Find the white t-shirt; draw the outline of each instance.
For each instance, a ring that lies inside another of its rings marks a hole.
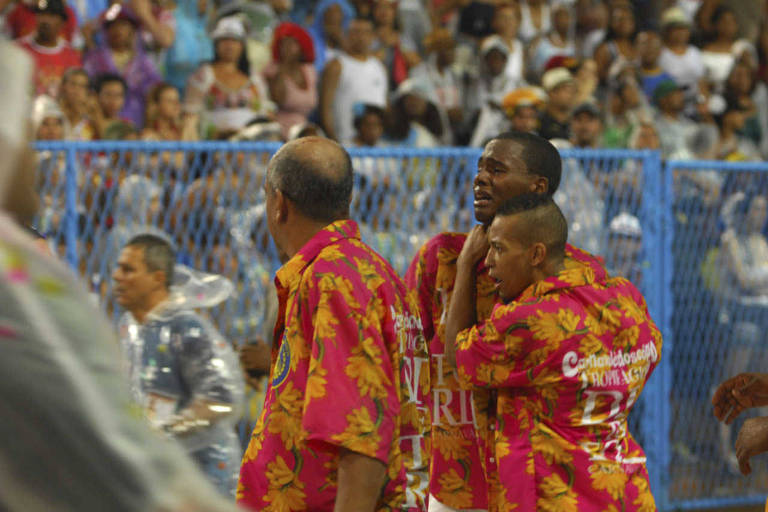
[[[354,105],[358,103],[370,104],[384,108],[386,104],[388,84],[387,72],[380,60],[374,57],[369,57],[364,61],[357,60],[345,54],[341,54],[337,58],[341,65],[341,74],[333,103],[334,127],[338,140],[345,144],[351,143],[355,133],[353,122],[354,118],[353,109]]]
[[[704,75],[704,69],[700,50],[690,44],[684,54],[680,55],[671,51],[667,47],[663,48],[660,56],[659,63],[662,69],[666,72],[681,86],[686,88],[686,93],[689,94],[696,90],[699,79]]]

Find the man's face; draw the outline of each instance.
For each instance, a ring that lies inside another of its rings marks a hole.
[[[84,105],[88,98],[88,90],[89,82],[88,77],[84,74],[77,73],[69,76],[68,78],[62,81],[61,88],[61,95],[63,100],[70,105]]]
[[[651,66],[656,64],[660,56],[662,48],[662,42],[660,36],[655,32],[649,31],[645,31],[638,34],[637,36],[635,45],[642,64],[647,66]]]
[[[57,14],[47,13],[39,13],[36,15],[37,23],[37,38],[42,42],[52,44],[57,41],[64,25],[64,19]]]
[[[539,121],[538,110],[532,106],[523,106],[516,108],[511,120],[512,122],[512,126],[515,130],[523,132],[535,133],[539,127]]]
[[[685,99],[684,94],[682,90],[677,90],[668,94],[660,100],[660,104],[661,110],[668,112],[674,113],[678,113],[682,112],[685,104]]]
[[[62,140],[64,137],[63,119],[56,117],[45,117],[38,128],[36,136],[36,140]]]
[[[511,6],[497,7],[497,10],[493,19],[492,25],[494,32],[506,38],[511,38],[516,37],[519,26],[519,22],[516,9]]]
[[[568,108],[572,107],[576,93],[576,88],[574,83],[569,81],[555,87],[548,94],[548,99],[550,104],[557,107],[564,108]]]
[[[588,112],[581,112],[573,117],[571,124],[571,129],[574,145],[578,147],[592,147],[596,145],[602,130],[602,124],[599,118]]]
[[[125,92],[121,82],[110,82],[103,85],[98,95],[98,102],[105,116],[109,118],[116,118],[122,110],[125,102]]]
[[[156,272],[150,272],[146,266],[144,256],[144,247],[126,246],[121,252],[115,269],[113,273],[114,287],[114,292],[117,303],[126,310],[131,311],[144,308],[149,296],[164,284]]]
[[[498,216],[492,222],[488,232],[489,248],[485,263],[489,270],[489,276],[496,281],[496,292],[501,299],[506,302],[514,299],[534,282],[533,269],[531,262],[531,248],[522,242],[525,228],[519,215]]]
[[[347,36],[349,48],[351,53],[356,53],[363,54],[368,53],[373,39],[373,27],[371,22],[364,20],[355,19],[350,23]]]
[[[522,149],[520,144],[511,140],[496,139],[487,144],[478,162],[478,172],[474,182],[474,201],[475,217],[479,222],[488,223],[492,220],[498,207],[505,201],[528,192],[535,192],[535,184],[538,176],[528,172],[528,168],[521,157]]]
[[[667,29],[666,34],[666,38],[669,43],[673,45],[687,45],[690,39],[691,32],[689,27],[685,26],[672,26]]]

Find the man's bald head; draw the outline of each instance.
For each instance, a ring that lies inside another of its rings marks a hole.
[[[284,196],[291,200],[301,214],[314,221],[329,223],[338,220],[348,218],[353,185],[352,163],[348,154],[340,145],[330,139],[319,137],[305,137],[286,143],[273,157],[267,170],[267,181],[272,190],[280,190]]]

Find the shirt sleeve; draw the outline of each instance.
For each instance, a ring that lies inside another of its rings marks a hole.
[[[433,251],[430,251],[430,243],[426,242],[414,257],[406,273],[404,280],[408,292],[414,294],[418,308],[418,313],[421,318],[425,340],[431,340],[434,335],[433,317],[435,281],[437,264]]]
[[[388,308],[379,297],[368,291],[364,278],[359,275],[352,275],[339,264],[331,272],[320,274],[313,292],[307,294],[313,328],[310,359],[304,406],[303,425],[309,440],[327,443],[377,459],[387,464],[400,411],[398,383],[389,349],[394,332],[392,322],[388,320]]]
[[[456,359],[460,384],[466,388],[496,388],[524,386],[530,381],[526,373],[532,360],[527,357],[535,350],[539,348],[534,340],[526,322],[527,317],[533,312],[530,306],[513,304],[507,305],[502,304],[495,307],[489,319],[482,323],[460,332],[457,337]]]

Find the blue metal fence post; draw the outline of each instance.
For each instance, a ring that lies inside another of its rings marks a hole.
[[[72,269],[77,273],[78,253],[78,225],[77,202],[77,179],[76,156],[76,145],[69,145],[66,149],[65,184],[65,230],[66,252],[66,260]]]

